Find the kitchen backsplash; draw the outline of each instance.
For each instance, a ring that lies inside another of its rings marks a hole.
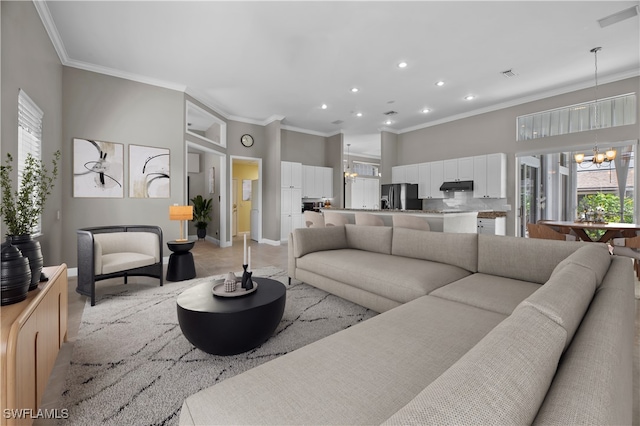
[[[511,211],[511,205],[507,204],[505,199],[494,199],[474,198],[472,192],[453,192],[453,195],[443,199],[423,199],[423,210],[436,210],[455,209],[477,211],[489,210],[496,211]]]

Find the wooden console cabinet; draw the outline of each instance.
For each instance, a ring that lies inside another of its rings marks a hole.
[[[68,289],[66,264],[54,267],[47,267],[42,270],[49,280],[39,284],[38,289],[29,292],[27,299],[19,303],[4,306],[0,309],[1,321],[1,363],[0,368],[1,400],[0,425],[22,424],[32,424],[32,419],[27,415],[26,419],[12,419],[6,410],[30,410],[35,416],[42,401],[42,396],[54,365],[60,348],[67,338]]]

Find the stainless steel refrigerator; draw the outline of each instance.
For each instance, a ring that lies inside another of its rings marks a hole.
[[[418,184],[401,183],[403,184],[383,184],[381,187],[381,205],[383,209],[398,210],[422,210],[422,200],[418,198]]]

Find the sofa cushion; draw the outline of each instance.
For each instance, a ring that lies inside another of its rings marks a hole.
[[[286,424],[379,424],[407,403],[421,390],[453,364],[504,319],[502,315],[437,298],[422,297],[320,340],[228,379],[187,398],[183,406],[180,424]]]
[[[347,242],[344,226],[337,227],[315,228],[299,228],[293,230],[294,254],[295,257],[301,257],[309,253],[326,250],[342,249],[347,248]]]
[[[154,257],[138,253],[130,252],[118,253],[106,254],[102,256],[102,269],[100,274],[108,274],[155,264],[156,262]]]
[[[352,249],[346,249],[310,253],[297,260],[297,268],[309,271],[382,296],[400,303],[404,303],[427,294],[435,289],[469,275],[469,272],[456,266],[422,260]]]
[[[471,272],[477,272],[478,246],[477,242],[478,234],[431,232],[394,227],[393,234],[392,255],[409,257],[454,265],[465,269]]]
[[[587,310],[596,290],[596,278],[589,268],[572,263],[564,267],[556,273],[537,291],[523,301],[521,305],[533,307],[564,328],[567,333],[567,346],[569,345],[574,334],[581,322]]]
[[[379,253],[391,254],[392,236],[393,228],[385,226],[367,226],[346,224],[345,228],[347,240],[347,244],[349,248]]]
[[[430,424],[437,425],[460,424],[496,425],[531,424],[535,417],[553,379],[565,341],[566,333],[564,329],[531,307],[518,307],[511,316],[497,326],[455,364],[429,385],[408,404],[387,420],[384,424],[395,425]]]
[[[439,288],[430,293],[429,295],[439,297],[507,315],[511,314],[517,305],[541,287],[540,284],[516,280],[508,278],[476,273]]]
[[[611,262],[611,257],[609,253],[607,245],[603,243],[592,243],[582,247],[559,263],[553,271],[551,276],[555,275],[561,269],[568,264],[573,263],[584,267],[592,271],[595,275],[598,286],[602,281],[607,272]]]
[[[545,240],[516,237],[478,234],[478,272],[542,284],[548,280],[557,264],[581,247],[589,243]]]
[[[564,355],[542,406],[539,411],[534,424],[553,424],[564,425],[577,424],[608,425],[629,425],[633,423],[633,373],[634,317],[636,310],[633,286],[634,277],[628,261],[614,258],[606,277],[598,289],[589,307],[588,315],[584,317],[579,328]]]

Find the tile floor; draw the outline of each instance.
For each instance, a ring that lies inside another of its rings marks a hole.
[[[63,389],[74,342],[76,338],[86,299],[75,292],[76,281],[75,277],[69,277],[69,309],[68,342],[63,345],[59,354],[53,371],[43,397],[42,408],[55,409],[61,409],[60,396]],[[196,267],[197,277],[203,277],[241,270],[243,243],[243,239],[241,235],[234,239],[233,247],[221,248],[207,241],[197,241],[192,251]],[[252,249],[252,264],[254,268],[269,266],[275,266],[287,270],[287,245],[273,246],[258,243],[247,238],[247,243]],[[640,300],[636,300],[636,316],[633,376],[634,380],[634,411],[633,424],[640,426]],[[157,280],[142,277],[130,279],[150,280],[150,284],[157,285]],[[36,420],[33,425],[47,425],[47,420]],[[109,285],[110,280],[105,280],[99,285]],[[167,248],[165,255],[170,254]],[[165,281],[166,286],[172,283]]]

